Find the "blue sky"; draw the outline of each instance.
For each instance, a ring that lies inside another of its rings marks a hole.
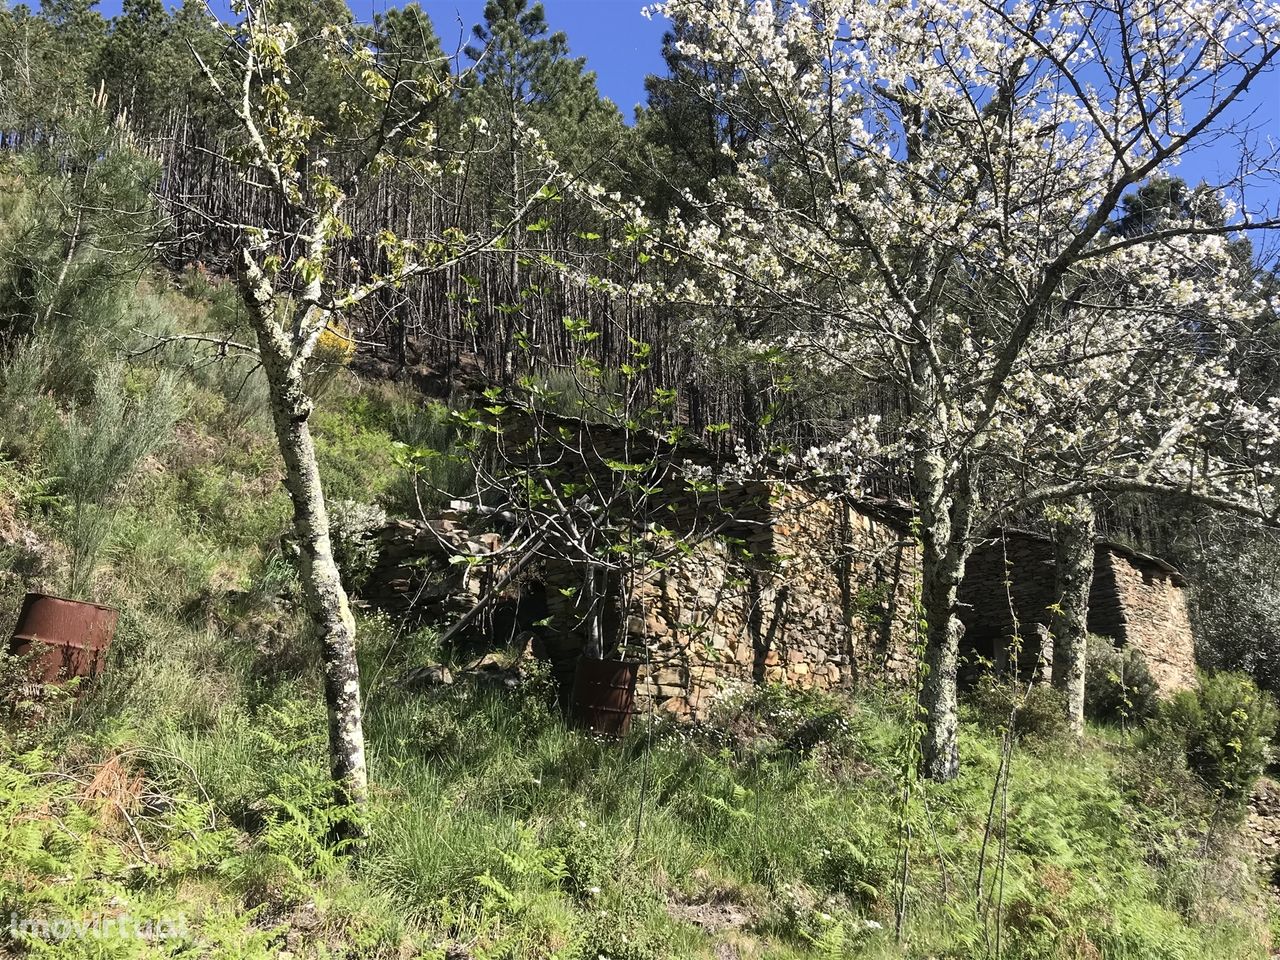
[[[644,76],[664,69],[660,49],[665,23],[659,19],[647,20],[640,13],[647,0],[543,0],[550,28],[566,32],[573,55],[586,56],[589,68],[596,72],[601,92],[615,102],[629,121],[635,105],[644,101]],[[485,0],[420,0],[449,51],[468,42],[471,25],[481,20]],[[1258,82],[1234,114],[1235,119],[1248,120],[1276,142],[1280,142],[1280,71],[1273,71]],[[1216,183],[1230,177],[1239,159],[1238,146],[1226,139],[1207,143],[1183,160],[1179,173],[1192,184],[1204,178]],[[1249,208],[1280,205],[1280,183],[1255,184],[1246,198]],[[385,0],[349,0],[358,18],[364,20],[393,4]],[[103,0],[100,9],[108,17],[118,12],[121,0]]]

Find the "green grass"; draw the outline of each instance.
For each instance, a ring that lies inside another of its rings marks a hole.
[[[988,890],[986,932],[975,903],[976,878],[999,747],[990,734],[966,725],[964,775],[954,784],[923,788],[908,813],[912,834],[904,945],[892,933],[900,868],[897,746],[902,739],[893,704],[871,699],[838,704],[848,722],[805,754],[773,747],[834,703],[767,690],[735,706],[762,719],[766,747],[727,742],[712,729],[643,731],[618,746],[565,728],[537,693],[519,696],[465,688],[375,703],[369,725],[375,776],[388,795],[370,867],[378,882],[430,922],[445,923],[481,894],[474,877],[492,875],[519,892],[519,903],[558,900],[577,917],[576,930],[609,904],[631,904],[640,935],[669,939],[665,948],[635,956],[712,956],[715,938],[672,923],[671,903],[734,903],[750,920],[736,935],[738,948],[762,956],[984,956],[1000,915],[1002,955],[1010,957],[1186,957],[1250,955],[1252,934],[1231,914],[1197,924],[1171,908],[1178,894],[1150,864],[1111,753],[1095,749],[1016,752],[1008,792],[1002,896]],[[999,876],[998,836],[988,849],[988,883]],[[533,955],[527,943],[507,954],[495,933],[493,955]],[[1173,844],[1178,826],[1168,822],[1158,840]],[[602,952],[623,949],[619,939]],[[529,865],[554,863],[550,872]]]
[[[410,693],[399,682],[406,669],[442,655],[429,632],[406,633],[387,617],[364,616],[360,626],[374,810],[371,841],[357,858],[342,858],[321,841],[338,814],[330,805],[317,657],[280,539],[289,517],[267,419],[229,394],[231,382],[202,372],[187,384],[195,398],[172,443],[141,471],[113,524],[95,587],[123,612],[107,675],[83,699],[52,705],[39,727],[5,726],[0,746],[0,913],[136,911],[140,916],[181,908],[195,919],[184,957],[252,956],[610,960],[994,957],[1072,960],[1263,957],[1266,919],[1228,824],[1186,768],[1145,751],[1133,737],[1100,727],[1080,749],[1046,728],[1016,744],[1006,791],[994,791],[1002,751],[989,701],[975,700],[962,731],[963,775],[952,785],[915,785],[903,804],[906,707],[900,692],[868,689],[843,700],[761,688],[726,704],[715,722],[694,728],[642,717],[623,743],[605,742],[564,725],[544,677],[511,691],[468,682]],[[405,508],[414,498],[392,443],[450,451],[455,439],[447,411],[398,390],[336,382],[316,412],[316,434],[330,496]],[[49,576],[57,578],[56,507],[44,499],[38,437],[27,460],[0,460],[0,523],[18,523],[50,540]],[[103,762],[121,764],[136,780],[125,794],[145,852],[128,824],[84,787]],[[191,327],[234,305],[192,282],[196,301],[168,291],[147,301]],[[12,617],[25,581],[16,570],[0,583],[1,614]],[[161,946],[132,942],[102,956],[167,957]],[[460,480],[459,465],[442,458],[440,486]],[[894,924],[905,903],[901,940]]]

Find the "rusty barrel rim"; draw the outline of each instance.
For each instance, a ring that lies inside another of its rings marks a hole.
[[[34,599],[45,599],[63,602],[80,606],[92,607],[101,611],[119,614],[119,609],[111,606],[91,601],[80,600],[46,592],[32,591],[24,595],[24,605]]]
[[[92,679],[102,673],[119,619],[119,611],[113,607],[34,591],[26,595],[9,645],[10,653],[21,657],[36,653],[32,666],[40,682],[53,682],[73,678]]]

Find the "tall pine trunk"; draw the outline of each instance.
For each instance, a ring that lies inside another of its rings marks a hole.
[[[1095,550],[1095,515],[1091,501],[1083,496],[1072,499],[1066,506],[1064,516],[1054,522],[1056,585],[1055,594],[1057,602],[1051,618],[1051,631],[1053,646],[1052,685],[1066,692],[1068,721],[1071,731],[1078,737],[1083,736],[1087,655],[1087,626],[1088,604],[1093,577]]]

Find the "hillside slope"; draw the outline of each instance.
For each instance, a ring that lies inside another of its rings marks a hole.
[[[867,689],[840,699],[765,689],[743,691],[698,728],[646,717],[623,743],[605,742],[564,726],[545,672],[526,662],[515,690],[467,670],[470,653],[439,647],[435,634],[365,610],[359,622],[376,818],[367,848],[344,858],[322,841],[336,816],[329,804],[320,682],[288,555],[286,503],[255,376],[162,353],[136,362],[122,377],[136,396],[168,369],[186,399],[171,441],[146,458],[113,515],[92,583],[94,595],[122,611],[107,675],[82,697],[21,704],[0,740],[0,916],[45,922],[37,931],[0,923],[0,946],[13,955],[77,956],[567,958],[623,960],[852,957],[1195,958],[1268,956],[1268,909],[1230,812],[1150,738],[1099,727],[1077,748],[1047,713],[1028,711],[1007,759],[1000,729],[1009,705],[997,689],[966,707],[963,776],[944,787],[914,783],[910,699],[903,691]],[[407,513],[413,498],[394,456],[394,442],[449,444],[447,413],[411,393],[335,371],[315,420],[328,496]],[[69,403],[18,436],[6,426],[0,470],[0,629],[9,627],[25,589],[61,589],[70,563],[54,433]],[[180,292],[156,277],[134,307],[166,328],[201,329],[211,313],[231,309],[225,291],[189,277]],[[58,936],[50,924],[127,916],[150,935]],[[445,662],[458,682],[424,689],[406,681],[414,666]],[[50,399],[39,392],[18,398],[7,398],[29,413]],[[20,686],[20,665],[5,665],[6,687]]]

